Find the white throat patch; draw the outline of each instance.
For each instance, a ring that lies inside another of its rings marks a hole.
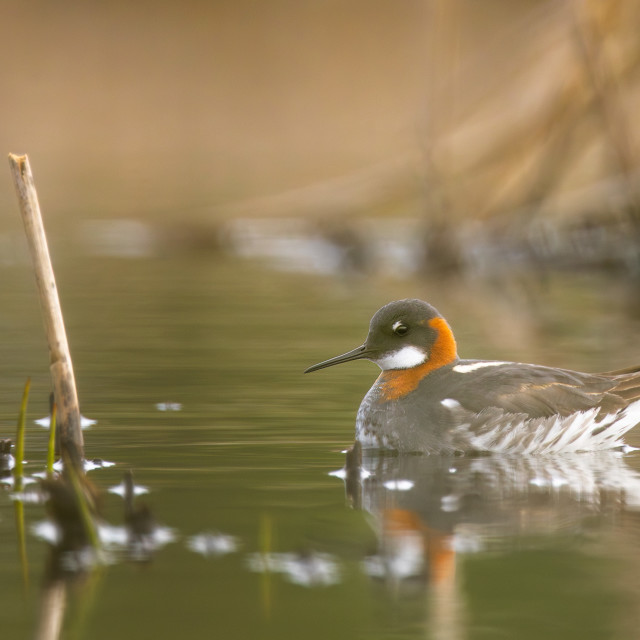
[[[397,351],[376,360],[374,361],[382,370],[399,369],[408,369],[423,364],[426,360],[426,354],[416,347],[412,346],[406,346]]]

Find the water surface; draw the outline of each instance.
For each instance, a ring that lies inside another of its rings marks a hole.
[[[430,300],[449,318],[464,357],[520,360],[587,370],[610,370],[640,362],[640,325],[632,307],[633,291],[616,278],[595,274],[518,277],[498,281],[401,277],[343,278],[273,271],[265,264],[219,256],[122,259],[81,255],[62,247],[54,257],[83,413],[99,422],[85,433],[86,455],[117,463],[89,475],[102,491],[119,484],[129,468],[150,493],[137,499],[148,504],[167,537],[148,561],[130,559],[125,549],[115,550],[112,563],[68,591],[63,637],[102,638],[253,638],[635,638],[640,607],[640,455],[611,453],[550,459],[365,457],[362,467],[371,474],[351,473],[347,482],[329,473],[344,467],[344,450],[352,444],[356,406],[377,374],[376,366],[362,361],[303,377],[303,368],[361,344],[372,312],[389,300],[410,296]],[[0,290],[0,437],[12,437],[24,380],[32,377],[27,454],[29,472],[43,469],[48,433],[32,421],[48,413],[48,360],[32,275],[26,264],[4,265]],[[0,492],[0,626],[12,637],[30,637],[40,609],[47,546],[31,529],[46,517],[42,505],[25,505],[29,585],[23,583],[12,499],[8,488]],[[122,498],[105,492],[104,520],[115,526],[123,523]],[[627,441],[640,446],[640,435],[632,434]]]

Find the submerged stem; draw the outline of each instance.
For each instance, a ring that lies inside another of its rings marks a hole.
[[[50,427],[47,460],[47,475],[53,475],[53,467],[55,459],[55,447],[56,425],[57,406],[56,406],[55,401],[52,406],[50,421]]]

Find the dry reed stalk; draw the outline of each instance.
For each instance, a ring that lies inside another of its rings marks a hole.
[[[33,177],[27,155],[19,156],[9,153],[9,162],[16,189],[28,244],[34,268],[50,355],[50,368],[58,414],[58,427],[60,447],[72,450],[76,455],[71,458],[75,460],[84,458],[83,436],[81,430],[80,415],[76,387],[71,358],[53,269],[50,258],[46,236]]]

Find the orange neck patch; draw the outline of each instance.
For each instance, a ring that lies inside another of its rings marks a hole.
[[[437,331],[437,336],[432,347],[429,359],[424,363],[413,368],[383,371],[376,382],[380,388],[382,401],[386,402],[400,398],[415,390],[422,379],[432,371],[453,362],[457,359],[457,347],[452,331],[443,317],[436,317],[428,321],[429,326]]]

